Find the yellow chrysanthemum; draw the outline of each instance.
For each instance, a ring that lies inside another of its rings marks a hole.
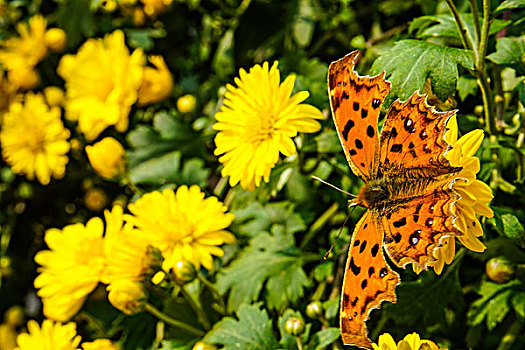
[[[452,149],[445,154],[451,165],[463,168],[458,175],[459,179],[454,182],[453,187],[454,191],[462,197],[456,202],[453,208],[453,214],[456,218],[453,224],[463,233],[456,238],[467,248],[476,252],[481,252],[485,250],[485,245],[477,238],[483,235],[483,229],[476,215],[492,217],[493,212],[488,205],[493,197],[491,188],[483,182],[475,178],[480,169],[480,163],[475,154],[481,145],[484,137],[483,129],[476,129],[466,134],[458,140],[458,130],[456,116],[452,116],[447,125],[449,129],[445,138],[448,143],[452,145]],[[437,248],[433,255],[437,260],[430,263],[436,273],[440,274],[445,264],[450,264],[455,256],[455,237],[447,237],[441,240],[442,247]],[[421,271],[417,267],[413,267],[416,272]]]
[[[151,67],[144,67],[144,74],[142,84],[139,90],[138,101],[138,105],[146,105],[164,100],[171,95],[173,84],[173,78],[162,56],[149,56],[148,59],[155,68]]]
[[[51,320],[44,320],[41,328],[36,321],[30,320],[27,324],[27,326],[29,333],[23,333],[18,336],[17,340],[18,346],[15,350],[76,350],[82,338],[76,333],[76,324],[72,322],[64,325],[59,323],[56,323]]]
[[[0,133],[0,140],[2,148],[2,155],[5,160],[12,168],[13,172],[26,175],[30,179],[37,178],[39,182],[45,185],[49,183],[51,177],[58,178],[63,178],[68,160],[67,154],[70,146],[67,140],[70,134],[69,130],[65,129],[60,118],[60,110],[57,106],[49,108],[45,103],[42,94],[27,93],[24,103],[16,101],[11,104],[8,112],[4,114],[2,129]]]
[[[176,193],[171,189],[166,189],[162,192],[156,191],[145,194],[134,203],[130,204],[128,208],[133,215],[126,215],[126,221],[132,224],[151,240],[152,244],[160,249],[165,260],[162,265],[164,271],[169,271],[179,261],[189,261],[198,269],[201,265],[209,270],[213,268],[213,262],[212,255],[223,256],[224,252],[217,246],[227,243],[233,243],[235,239],[233,235],[225,230],[234,219],[234,214],[226,213],[227,209],[215,196],[204,199],[205,195],[198,186],[187,187],[181,185]]]
[[[434,342],[427,340],[422,340],[417,333],[413,333],[405,336],[405,338],[396,344],[396,343],[391,335],[387,333],[383,333],[379,338],[378,344],[373,343],[372,345],[374,350],[447,350],[437,346]]]
[[[44,307],[44,316],[59,321],[69,320],[81,307],[86,297],[97,285],[101,279],[105,265],[103,232],[104,228],[102,220],[98,218],[92,218],[85,226],[81,224],[68,225],[61,230],[57,229],[50,229],[46,231],[45,240],[50,250],[41,251],[36,254],[35,261],[42,266],[39,270],[40,274],[34,281],[35,287],[39,289],[38,294],[42,299]]]
[[[87,139],[93,140],[108,126],[114,125],[120,133],[128,129],[128,116],[132,105],[136,102],[138,91],[142,81],[144,60],[142,50],[136,49],[131,55],[124,41],[123,31],[117,30],[111,34],[106,35],[104,39],[90,39],[82,45],[77,54],[64,56],[59,63],[58,72],[66,82],[66,101],[65,106],[67,118],[73,121],[78,121],[78,129],[84,133]]]
[[[0,46],[0,64],[4,66],[10,73],[19,71],[24,72],[33,71],[34,67],[40,62],[47,52],[47,48],[45,40],[45,36],[47,23],[43,16],[39,14],[29,19],[28,23],[19,23],[16,28],[20,36],[7,39]],[[19,74],[14,74],[14,76],[19,76]]]
[[[91,165],[99,175],[107,179],[111,179],[123,174],[125,171],[125,151],[122,145],[115,139],[111,137],[107,137],[91,146],[86,146],[85,150]]]
[[[83,343],[82,345],[82,349],[85,350],[118,350],[118,347],[111,342],[110,340],[106,339],[98,339],[92,342]]]
[[[322,119],[322,114],[318,109],[310,105],[301,103],[309,97],[309,92],[303,91],[291,96],[296,76],[290,75],[280,84],[280,75],[276,61],[270,69],[266,61],[262,66],[256,64],[248,73],[244,70],[240,69],[240,78],[235,78],[236,87],[228,84],[221,110],[215,116],[217,121],[212,128],[219,131],[215,139],[216,146],[215,155],[222,155],[218,160],[225,165],[222,171],[222,176],[230,176],[230,184],[233,186],[240,182],[243,188],[252,190],[261,183],[261,179],[268,183],[271,171],[279,159],[279,153],[289,157],[296,153],[296,147],[292,139],[299,132],[317,132],[320,128],[320,124],[314,119]]]

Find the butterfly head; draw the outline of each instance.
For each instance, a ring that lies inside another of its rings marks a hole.
[[[372,181],[366,184],[362,187],[354,201],[358,205],[368,208],[378,206],[382,203],[386,201],[390,198],[390,192],[388,187],[385,182],[380,179],[378,180]]]

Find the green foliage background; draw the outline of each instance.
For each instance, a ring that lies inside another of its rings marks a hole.
[[[127,145],[130,180],[146,191],[172,186],[197,184],[229,205],[236,218],[231,230],[239,238],[236,244],[225,247],[226,254],[213,272],[200,271],[213,288],[209,288],[199,279],[185,287],[210,320],[212,329],[206,329],[185,299],[175,293],[168,298],[149,301],[174,318],[204,330],[204,341],[233,349],[297,349],[298,341],[284,330],[286,321],[292,317],[302,317],[307,325],[300,339],[305,349],[341,349],[338,326],[338,310],[342,276],[351,230],[363,212],[355,210],[328,260],[322,260],[347,215],[347,197],[310,179],[312,174],[355,194],[362,185],[348,168],[335,133],[329,111],[326,82],[328,64],[357,48],[364,54],[356,69],[362,74],[375,74],[385,70],[393,88],[385,105],[398,98],[407,99],[415,90],[422,90],[428,78],[441,108],[457,107],[461,132],[483,127],[487,135],[478,155],[482,161],[479,177],[493,188],[495,218],[483,221],[485,253],[472,253],[460,247],[453,263],[438,277],[432,270],[416,275],[410,268],[399,271],[403,282],[397,289],[398,301],[372,313],[368,325],[373,342],[384,332],[391,333],[397,341],[412,331],[451,349],[525,349],[523,330],[525,314],[525,211],[524,183],[525,95],[525,1],[453,1],[466,35],[462,38],[447,1],[424,0],[305,0],[283,1],[261,0],[175,0],[165,13],[137,28],[129,18],[99,10],[97,0],[12,0],[17,16],[0,21],[0,39],[14,33],[15,22],[40,11],[52,24],[67,31],[69,52],[74,52],[89,37],[98,37],[119,27],[125,31],[128,45],[163,55],[175,79],[174,95],[163,103],[132,109],[130,130],[124,135],[107,129],[103,136],[112,135]],[[280,160],[269,181],[252,193],[230,187],[220,176],[221,166],[213,154],[215,133],[211,128],[227,84],[232,82],[240,67],[247,68],[264,61],[278,60],[282,75],[296,74],[296,91],[307,90],[312,94],[307,102],[323,110],[327,117],[319,134],[297,136],[298,156]],[[0,313],[14,305],[25,305],[28,317],[42,319],[32,283],[36,273],[34,254],[43,248],[43,231],[102,215],[84,205],[84,197],[89,188],[101,188],[108,196],[107,208],[114,199],[133,201],[134,195],[130,188],[102,180],[93,172],[82,148],[71,151],[66,178],[44,187],[12,174],[8,166],[2,162],[0,193],[0,255],[5,263],[1,268]],[[104,336],[121,342],[125,349],[191,349],[199,338],[167,326],[161,339],[156,336],[156,319],[147,313],[124,317],[107,303],[102,288],[91,295],[83,313],[75,319],[85,339]],[[37,67],[42,78],[41,88],[50,85],[64,86],[55,71],[60,55],[52,54]],[[513,274],[505,281],[490,279],[485,272],[488,259],[505,256]],[[188,93],[197,97],[197,108],[189,114],[180,114],[175,107],[177,98]],[[305,310],[313,300],[322,302],[322,315],[310,319]],[[479,18],[473,15],[472,4],[479,12]]]

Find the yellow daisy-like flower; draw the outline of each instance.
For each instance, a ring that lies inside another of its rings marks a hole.
[[[19,23],[16,28],[20,36],[7,39],[0,46],[0,62],[9,72],[24,71],[32,71],[35,66],[40,62],[47,52],[47,48],[45,40],[45,36],[47,23],[43,16],[39,14],[30,18],[28,23]]]
[[[295,80],[293,75],[288,76],[281,85],[280,80],[280,74],[276,61],[270,69],[266,61],[262,66],[256,65],[247,72],[241,68],[239,78],[235,78],[236,87],[228,84],[224,99],[224,103],[220,110],[215,116],[217,121],[212,128],[219,131],[215,139],[216,146],[215,155],[221,155],[219,161],[225,165],[222,171],[222,176],[230,176],[230,185],[235,186],[239,181],[243,188],[251,190],[260,185],[262,179],[268,183],[271,171],[279,159],[279,152],[286,156],[290,156],[296,153],[296,147],[292,139],[300,132],[314,133],[320,129],[320,124],[314,119],[322,119],[322,114],[318,109],[310,105],[301,103],[310,95],[305,90],[291,96]]]
[[[138,101],[138,105],[146,105],[164,100],[171,95],[173,84],[173,78],[162,56],[151,56],[147,59],[156,67],[144,67],[144,74],[142,84],[139,90]]]
[[[44,320],[41,327],[40,327],[36,321],[30,320],[27,324],[27,326],[29,333],[23,333],[18,336],[17,340],[18,346],[15,350],[76,350],[82,338],[76,333],[76,324],[72,322],[64,325],[60,323],[56,323],[51,320]]]
[[[63,178],[68,160],[67,154],[70,147],[68,140],[70,134],[69,130],[65,129],[60,118],[60,110],[57,106],[49,108],[45,103],[42,94],[27,93],[24,103],[16,101],[11,104],[8,112],[4,114],[2,128],[0,132],[0,140],[2,148],[2,155],[5,160],[12,168],[13,172],[20,174],[24,174],[31,180],[36,177],[40,183],[45,185],[49,183],[51,177],[58,178]]]
[[[456,218],[453,224],[463,233],[456,238],[467,248],[476,252],[483,252],[486,247],[478,238],[483,235],[482,226],[476,215],[492,217],[493,212],[488,205],[493,197],[491,188],[483,182],[475,178],[480,169],[480,161],[475,155],[482,143],[484,136],[483,130],[477,129],[466,134],[458,140],[458,129],[456,116],[452,116],[447,125],[449,130],[446,134],[445,139],[453,148],[445,154],[451,165],[463,168],[458,175],[459,179],[453,183],[453,190],[462,197],[454,204],[453,214]],[[442,247],[437,248],[433,255],[437,260],[430,263],[436,273],[440,274],[445,264],[450,264],[455,256],[455,237],[447,237],[441,240]],[[414,265],[414,271],[418,272],[421,270]]]
[[[113,124],[120,133],[128,129],[128,117],[131,107],[137,100],[138,90],[142,81],[144,61],[143,51],[137,48],[131,55],[124,41],[123,31],[117,30],[111,34],[106,35],[104,39],[90,39],[80,47],[76,55],[65,55],[60,61],[57,73],[65,79],[66,95],[65,109],[67,118],[73,121],[78,121],[78,129],[84,133],[88,140],[93,140],[105,129]]]
[[[162,268],[167,272],[176,265],[177,261],[187,261],[191,263],[198,269],[201,265],[209,270],[213,268],[213,262],[212,255],[223,256],[224,252],[217,246],[227,243],[232,243],[236,240],[233,235],[225,230],[230,225],[234,218],[234,214],[226,213],[227,209],[215,196],[204,199],[205,195],[198,186],[180,186],[176,192],[171,189],[166,189],[162,192],[156,191],[145,194],[135,202],[127,206],[133,215],[126,215],[125,220],[132,224],[151,240],[152,244],[160,249],[164,258]]]
[[[85,226],[81,224],[68,225],[62,229],[50,229],[46,231],[45,240],[50,250],[41,251],[36,254],[35,261],[42,266],[38,271],[41,272],[34,282],[35,287],[39,290],[37,294],[42,298],[45,317],[59,321],[67,321],[78,312],[87,296],[97,285],[101,279],[104,271],[105,260],[104,253],[104,241],[103,236],[104,226],[101,218],[92,218]]]
[[[405,336],[405,338],[396,344],[396,343],[391,335],[387,333],[383,333],[379,338],[378,344],[373,343],[372,346],[374,350],[446,350],[438,346],[433,342],[429,340],[422,340],[417,333],[413,333]]]

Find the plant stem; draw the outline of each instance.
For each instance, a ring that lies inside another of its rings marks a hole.
[[[207,330],[211,329],[211,326],[207,316],[203,309],[196,304],[194,300],[184,287],[180,288],[182,294],[196,314],[199,320],[205,329]]]
[[[471,37],[468,35],[465,24],[463,22],[455,5],[452,0],[445,0],[450,9],[455,19],[455,22],[463,45],[465,49],[469,49],[473,51],[476,58],[478,57],[477,47],[473,42]]]
[[[517,336],[521,334],[522,325],[520,321],[516,318],[509,328],[506,333],[502,338],[497,349],[498,350],[507,350],[511,348],[515,341],[517,337]]]
[[[222,315],[226,314],[227,309],[223,299],[220,293],[216,287],[208,280],[203,276],[201,274],[197,274],[197,278],[209,289],[214,296],[219,305],[222,310]]]
[[[140,195],[144,194],[144,191],[137,186],[131,179],[129,176],[130,175],[126,172],[123,179],[124,181],[124,185],[128,186],[133,192],[135,194]]]
[[[298,350],[303,350],[303,345],[301,340],[300,337],[297,336],[295,337],[296,341]]]
[[[334,202],[315,222],[311,225],[309,230],[306,234],[300,245],[300,249],[304,249],[311,240],[316,234],[338,210],[339,206],[338,202]]]
[[[201,337],[206,333],[201,330],[187,324],[181,321],[172,318],[159,310],[152,305],[146,302],[145,306],[145,310],[160,320],[165,322],[173,326],[186,331],[191,334]]]
[[[484,62],[487,48],[488,44],[488,40],[490,25],[490,0],[483,0],[483,20],[482,24],[481,35],[479,43],[479,48],[477,58],[477,70],[482,71],[484,67]]]
[[[474,24],[475,28],[476,42],[479,43],[480,37],[480,29],[479,14],[477,4],[477,0],[469,0],[470,8],[471,6],[471,11],[473,16]]]

